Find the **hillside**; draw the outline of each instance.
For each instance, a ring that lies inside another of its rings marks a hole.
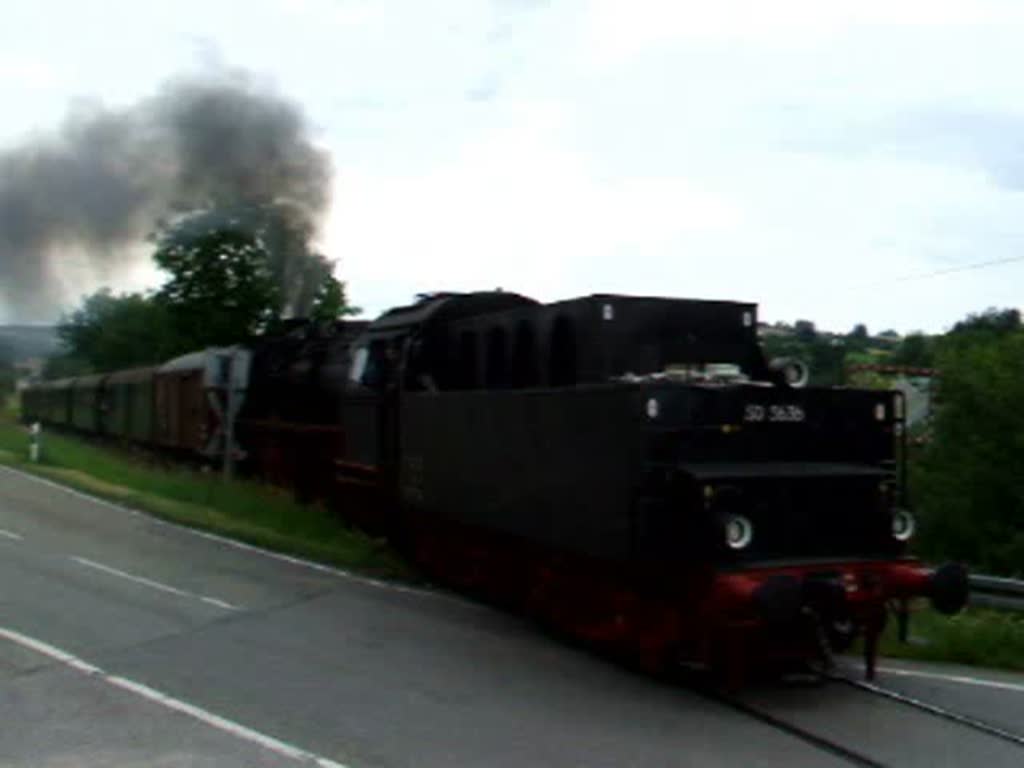
[[[37,358],[46,358],[55,355],[59,350],[59,340],[57,336],[55,327],[39,325],[0,325],[0,355],[10,361],[22,361]]]

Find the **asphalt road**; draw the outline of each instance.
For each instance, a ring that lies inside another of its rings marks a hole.
[[[451,596],[383,584],[263,553],[168,524],[0,469],[0,766],[349,766],[824,766],[849,764],[802,739],[675,685],[653,682],[554,641],[526,622]],[[1024,749],[857,691],[829,686],[805,689],[768,688],[747,693],[747,702],[869,755],[885,765],[957,765],[984,760],[986,767],[1024,765]],[[955,681],[958,670],[906,666],[882,677],[882,682],[1024,731],[1024,679],[971,673],[973,682]]]

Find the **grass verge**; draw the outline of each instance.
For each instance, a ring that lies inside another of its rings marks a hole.
[[[940,614],[928,608],[912,614],[909,643],[903,644],[898,640],[895,622],[889,622],[879,647],[883,656],[1024,671],[1024,613],[1007,612],[981,608],[969,608],[960,614],[951,617]]]
[[[124,451],[98,446],[76,438],[50,433],[44,435],[41,463],[33,464],[28,461],[28,433],[9,413],[0,413],[0,464],[10,466],[129,507],[140,509],[163,519],[220,534],[255,545],[384,578],[409,580],[413,572],[386,543],[345,525],[336,515],[322,507],[297,504],[287,491],[243,480],[224,481],[218,474],[153,466]]]

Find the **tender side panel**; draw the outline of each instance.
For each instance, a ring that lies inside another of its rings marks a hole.
[[[405,506],[484,528],[506,532],[558,547],[605,558],[626,559],[630,551],[630,508],[636,471],[635,395],[623,390],[583,392],[550,390],[419,394],[402,399],[400,490]]]

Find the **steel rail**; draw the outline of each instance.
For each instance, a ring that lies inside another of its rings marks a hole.
[[[779,731],[850,764],[864,768],[890,768],[886,764],[868,755],[845,746],[835,741],[743,701],[704,679],[700,673],[686,668],[679,668],[669,677],[691,692]]]
[[[988,735],[1024,748],[1024,735],[1011,732],[985,721],[929,703],[917,698],[891,690],[870,682],[852,679],[842,675],[828,674],[826,678],[852,687],[860,691],[885,698]]]
[[[849,748],[800,726],[724,694],[705,691],[697,691],[707,698],[747,716],[849,763],[864,768],[887,768],[887,765],[865,754]]]

